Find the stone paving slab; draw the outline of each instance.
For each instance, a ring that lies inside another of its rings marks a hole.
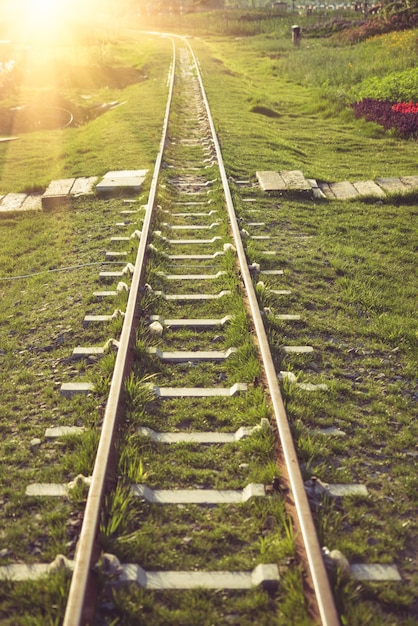
[[[96,186],[96,192],[100,195],[110,195],[121,190],[126,189],[130,191],[139,191],[144,183],[148,170],[127,170],[123,171],[113,171],[107,172],[100,182]]]
[[[137,170],[122,170],[110,171],[106,173],[103,177],[103,179],[121,179],[133,177],[141,178],[146,176],[148,172],[148,169],[141,169]]]
[[[145,179],[146,178],[142,178],[132,177],[128,178],[104,179],[96,185],[96,192],[100,195],[110,195],[121,190],[125,190],[131,193],[132,191],[139,192]]]
[[[254,497],[265,497],[265,488],[263,484],[257,484],[251,483],[241,490],[222,490],[200,489],[177,489],[165,490],[151,489],[147,485],[137,484],[131,486],[131,494],[137,497],[144,498],[147,502],[157,504],[239,504],[247,501]]]
[[[7,193],[3,198],[0,205],[0,212],[6,212],[8,213],[22,210],[22,206],[27,197],[27,194],[21,193]]]
[[[326,197],[322,190],[320,188],[316,180],[314,179],[307,179],[312,189],[313,197],[316,199],[325,199]]]
[[[300,170],[276,172],[267,171],[255,172],[260,186],[264,191],[289,191],[305,193],[310,191],[315,199],[344,200],[364,196],[384,197],[389,193],[404,193],[418,188],[418,175],[382,178],[374,180],[359,181],[352,183],[348,180],[337,182],[318,182],[314,179],[306,179]]]
[[[80,177],[76,179],[70,191],[71,195],[75,197],[87,195],[92,195],[94,192],[94,188],[96,181],[97,183],[98,178],[96,175],[91,177]]]
[[[293,170],[289,171],[281,171],[280,173],[285,183],[287,191],[294,191],[302,193],[307,193],[312,194],[312,187],[308,180],[305,177],[302,171],[298,170]]]
[[[278,172],[274,171],[257,171],[256,174],[259,184],[263,191],[269,192],[274,191],[282,191],[282,192],[286,190],[286,186],[285,182],[282,177]]]
[[[318,184],[320,189],[323,194],[327,199],[334,200],[336,197],[332,190],[331,189],[329,184],[325,182],[322,182]]]
[[[24,201],[21,208],[22,211],[38,211],[42,210],[42,204],[41,195],[28,195]]]
[[[118,582],[135,583],[141,587],[150,590],[187,589],[203,588],[208,589],[248,589],[258,586],[271,590],[276,589],[280,578],[278,566],[274,564],[259,564],[252,572],[205,571],[147,571],[136,564],[124,564]]]
[[[67,202],[70,197],[70,192],[76,178],[69,178],[52,181],[42,196],[42,207],[45,209],[53,208]]]
[[[409,188],[414,188],[418,189],[418,175],[412,176],[414,175],[410,176],[404,176],[400,177],[401,182]]]
[[[376,178],[376,183],[387,193],[396,193],[408,191],[409,187],[403,183],[401,179],[396,177],[390,177],[386,178]]]
[[[362,181],[354,182],[353,185],[360,195],[364,196],[368,196],[385,197],[385,194],[382,188],[373,181],[371,180],[369,181]]]
[[[348,181],[339,181],[341,182],[329,183],[329,187],[337,199],[342,199],[342,200],[354,198],[359,197],[359,193],[352,183]]]

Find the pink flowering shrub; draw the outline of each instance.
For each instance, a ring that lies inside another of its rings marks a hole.
[[[383,126],[386,130],[395,129],[401,138],[418,138],[418,105],[413,103],[396,103],[368,98],[363,98],[361,101],[352,105],[356,117],[363,117],[368,121],[375,122]]]
[[[418,103],[414,103],[411,101],[408,103],[399,103],[392,105],[392,110],[396,112],[404,114],[411,113],[418,113]]]

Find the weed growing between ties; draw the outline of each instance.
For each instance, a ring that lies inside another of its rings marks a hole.
[[[112,552],[123,563],[139,563],[146,571],[252,571],[259,563],[279,563],[284,569],[288,599],[283,609],[266,610],[273,623],[282,623],[297,611],[301,623],[308,623],[299,569],[293,561],[295,550],[292,526],[285,512],[281,494],[273,489],[279,475],[274,456],[274,439],[272,433],[260,423],[268,412],[265,395],[259,382],[260,372],[252,333],[241,296],[234,255],[227,250],[202,270],[197,263],[180,271],[161,249],[160,235],[156,235],[146,278],[147,285],[141,305],[143,321],[137,332],[136,359],[125,386],[127,434],[122,438],[117,487],[110,497],[101,527],[103,549]],[[164,329],[154,336],[148,324],[152,315],[174,318],[222,318],[227,314],[234,318],[222,327],[204,331],[198,340],[205,349],[220,350],[223,346],[237,349],[224,363],[200,362],[191,355],[185,363],[174,365],[164,363],[158,354],[149,355],[149,347],[167,350],[166,335],[172,347],[184,348],[191,339],[191,330]],[[186,504],[179,506],[148,504],[144,497],[133,498],[135,493],[126,482],[126,475],[151,489],[242,489],[252,481],[267,485],[272,493],[268,498],[253,498],[241,505],[213,506]],[[256,431],[234,444],[213,445],[179,444],[156,443],[137,428],[146,426],[154,431],[236,431],[244,425],[257,426]],[[235,382],[248,383],[249,391],[240,395],[219,400],[210,398],[159,400],[152,387],[231,387]],[[161,294],[201,294],[202,286],[205,293],[227,292],[222,302],[210,306],[202,299],[186,305],[165,301]],[[159,621],[159,612],[171,621],[171,594],[161,594],[163,599],[149,619]],[[176,280],[176,273],[196,273],[214,274],[217,278],[205,280]],[[161,235],[174,241],[184,237],[160,220]],[[221,241],[215,241],[214,250],[223,250],[223,243],[229,241],[226,226],[217,226]],[[251,593],[245,602],[246,618],[263,608],[253,602]],[[196,614],[189,605],[180,612],[183,623],[196,619]],[[179,254],[193,252],[190,245],[165,242]],[[113,613],[109,590],[104,587],[100,603]],[[164,210],[170,210],[170,203],[163,196],[158,200]],[[129,605],[122,608],[125,620],[129,620]],[[216,600],[211,613],[219,615]],[[112,596],[115,606],[119,591]]]
[[[34,582],[23,582],[16,585],[10,582],[2,582],[2,592],[0,598],[0,615],[2,623],[6,626],[29,626],[27,625],[40,626],[44,624],[57,624],[63,619],[64,615],[68,591],[70,586],[70,573],[63,569],[55,573]]]
[[[119,590],[113,595],[112,602],[113,606],[101,609],[101,616],[109,625],[113,619],[123,619],[125,624],[134,625],[140,620],[148,620],[157,625],[161,625],[169,623],[178,626],[192,626],[197,623],[207,624],[227,622],[249,626],[256,620],[258,624],[265,626],[272,624],[283,626],[292,622],[302,626],[307,626],[311,623],[303,612],[299,609],[302,596],[301,588],[292,580],[288,581],[286,573],[276,595],[260,589],[255,589],[244,592],[212,591],[201,590],[172,592],[161,592],[145,591],[132,586]],[[295,585],[293,599],[288,602],[286,599],[289,589]],[[296,609],[293,603],[297,599]]]

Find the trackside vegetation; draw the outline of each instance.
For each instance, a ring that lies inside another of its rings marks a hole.
[[[339,31],[327,16],[296,16],[303,32],[300,47],[293,46],[290,29],[296,17],[224,11],[167,18],[163,29],[190,35],[201,66],[238,214],[246,229],[273,236],[269,244],[246,240],[248,262],[285,270],[283,277],[271,277],[258,287],[277,370],[294,374],[296,382],[327,386],[308,394],[289,377],[283,377],[283,393],[305,479],[316,477],[327,483],[363,483],[369,496],[316,501],[315,518],[321,545],[340,550],[350,563],[397,564],[401,582],[357,582],[340,566],[329,571],[343,626],[411,626],[418,620],[417,507],[416,343],[418,336],[416,301],[416,192],[379,199],[328,202],[266,195],[256,185],[255,171],[301,169],[306,176],[327,182],[416,175],[416,135],[356,116],[353,105],[367,99],[395,104],[418,102],[416,75],[417,29],[377,32],[363,38],[355,22]],[[70,482],[77,474],[90,475],[114,359],[111,349],[104,359],[70,360],[72,349],[78,345],[100,345],[120,332],[120,317],[103,326],[82,326],[85,314],[103,313],[103,305],[91,296],[120,211],[127,208],[123,199],[77,198],[71,206],[53,211],[0,216],[0,565],[16,562],[50,562],[58,553],[73,556],[82,517],[85,487],[77,488],[68,499],[49,501],[26,497],[25,487],[32,482]],[[0,108],[6,110],[46,96],[84,109],[88,100],[119,105],[75,127],[19,132],[17,140],[0,142],[0,194],[25,191],[40,192],[55,178],[98,175],[110,170],[152,168],[158,150],[172,46],[166,38],[139,32],[155,22],[130,20],[129,27],[114,28],[99,44],[81,49],[56,48],[54,60],[37,58],[38,84],[20,84],[17,91],[0,90]],[[9,626],[61,623],[69,577],[59,570],[39,583],[2,584],[0,591],[0,621]],[[141,605],[145,615],[152,607],[162,625],[177,614],[179,624],[193,624],[208,612],[208,597],[203,591],[171,598],[130,589],[110,598],[117,624],[135,624],[135,607]],[[137,546],[135,530],[127,511],[130,496],[122,489],[106,504],[110,515],[99,526],[104,545],[114,550],[113,528],[125,525],[130,534],[117,548],[125,558],[131,546],[153,567],[155,544],[167,519],[164,512],[144,530],[150,538],[144,549]],[[282,590],[292,593],[271,599],[269,617],[279,605],[277,624],[309,624],[301,598],[300,573],[284,569]],[[256,559],[273,558],[282,565],[293,556],[294,541],[289,524],[287,535],[271,542],[250,532],[243,509],[238,524],[251,547]],[[140,445],[144,455],[131,470],[133,481],[158,481],[160,468],[154,467],[145,441],[133,433],[121,453],[121,466]],[[265,600],[257,589],[249,600],[218,593],[218,604],[232,625],[249,602],[248,624],[255,621],[251,611]],[[59,396],[59,385],[70,378],[95,382],[95,394],[67,401]],[[222,550],[222,541],[216,534],[217,513],[213,510],[193,522],[200,528],[211,527],[208,549]],[[44,439],[46,427],[76,424],[84,433],[56,441]],[[128,409],[140,410],[150,398],[129,378],[126,387]],[[225,366],[228,377],[245,371],[246,358],[258,376],[251,349]],[[179,513],[175,550],[191,523],[189,509]],[[283,345],[313,345],[313,354],[286,355]],[[215,469],[220,462],[218,452],[207,452],[195,463]],[[263,458],[274,443],[262,432],[257,439],[257,453]],[[260,404],[256,389],[244,409],[256,423],[253,407]],[[250,463],[255,479],[268,482],[277,474],[270,465],[261,477]],[[268,517],[287,521],[285,512],[272,501]],[[236,333],[249,332],[244,324],[225,337],[225,348],[233,344]],[[144,359],[144,328],[139,328],[136,351]],[[298,321],[277,320],[281,312],[301,315]],[[141,212],[129,218],[132,230],[141,227]],[[338,436],[324,435],[319,429],[334,426],[342,433]],[[156,427],[162,429],[167,416],[155,410]],[[289,297],[272,295],[268,288],[291,290]],[[112,306],[123,309],[127,296],[122,292]],[[195,415],[203,430],[207,427],[208,414]],[[185,465],[195,455],[184,445]],[[194,480],[188,469],[183,478],[185,485]],[[134,205],[146,202],[146,187]],[[134,260],[135,243],[126,258]],[[160,270],[159,258],[154,257],[154,270]],[[227,567],[232,557],[226,552],[223,557]],[[169,415],[176,429],[175,409]],[[59,85],[50,77],[60,75]]]

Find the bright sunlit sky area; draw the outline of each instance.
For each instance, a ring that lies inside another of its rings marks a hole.
[[[57,39],[68,36],[70,27],[81,22],[94,26],[95,21],[100,20],[108,12],[113,0],[3,0],[0,4],[1,13],[12,27],[13,34],[16,39],[23,39],[27,41],[47,43],[48,39]]]

